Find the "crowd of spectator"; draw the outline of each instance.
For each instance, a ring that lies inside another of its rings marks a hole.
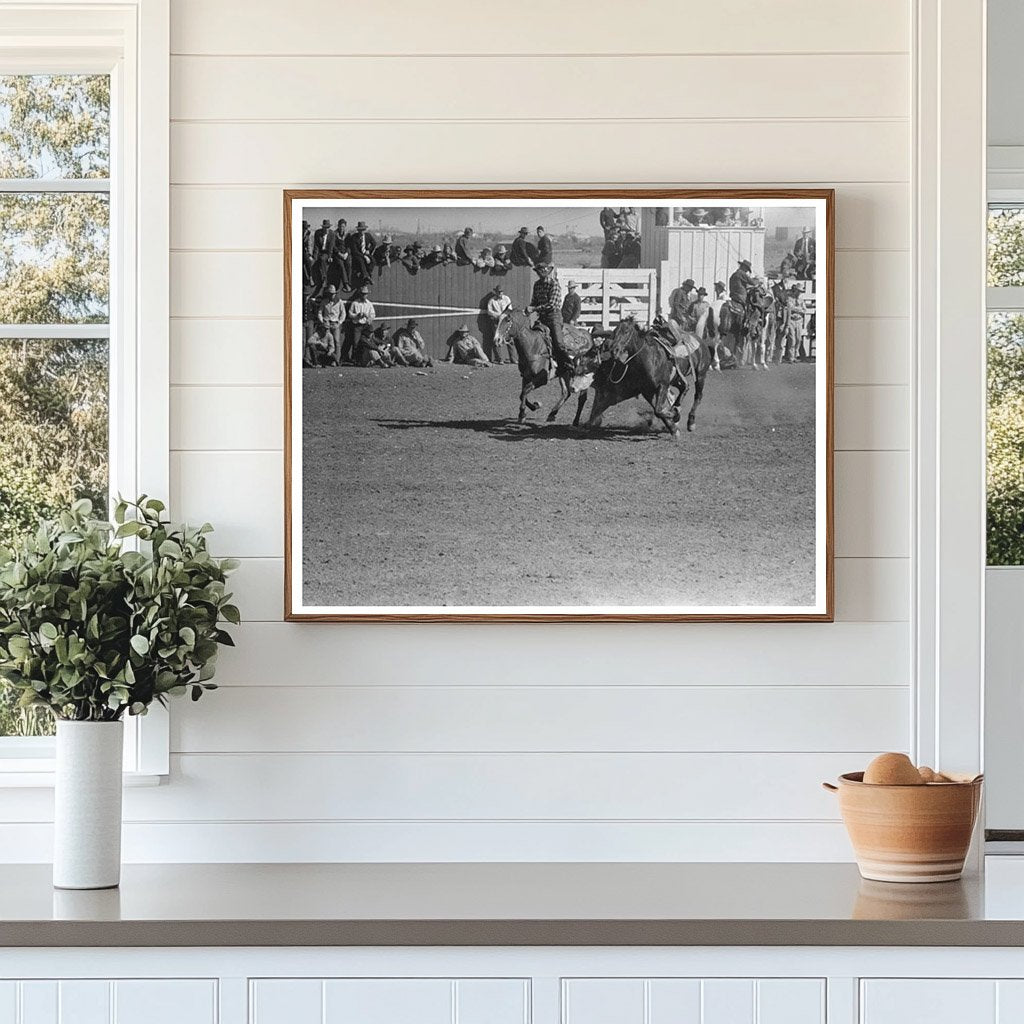
[[[601,259],[601,268],[639,268],[641,258],[640,231],[637,207],[622,207],[617,211],[611,207],[606,207],[601,210],[599,218],[604,237]]]
[[[410,273],[446,265],[472,266],[477,269],[499,274],[514,266],[535,267],[540,264],[552,262],[552,241],[543,226],[538,226],[533,240],[527,227],[520,228],[515,238],[508,244],[477,247],[473,228],[467,226],[454,240],[448,239],[428,247],[418,240],[402,245],[396,244],[392,234],[387,233],[378,241],[364,221],[358,221],[355,229],[349,230],[347,219],[342,218],[333,223],[327,218],[314,230],[308,221],[302,221],[302,262],[304,291],[309,295],[321,297],[330,286],[337,292],[349,292],[372,283],[374,269],[400,264]]]

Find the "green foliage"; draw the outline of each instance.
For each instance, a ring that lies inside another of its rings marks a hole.
[[[1024,285],[1024,209],[1012,208],[995,208],[989,211],[988,225],[987,283],[991,287]]]
[[[210,556],[205,539],[213,527],[172,526],[163,515],[163,503],[144,497],[135,502],[119,501],[112,524],[93,518],[91,503],[80,500],[21,539],[12,550],[0,552],[0,677],[19,692],[22,708],[48,707],[58,719],[114,721],[126,713],[143,714],[154,700],[165,705],[168,695],[190,694],[194,701],[210,688],[219,645],[234,645],[222,622],[238,623],[239,613],[225,589],[227,575],[239,563]],[[127,550],[126,539],[137,538],[142,550]]]
[[[110,124],[110,78],[104,75],[0,75],[0,178],[101,178],[109,176]]]
[[[990,407],[988,415],[987,532],[987,562],[992,565],[1024,565],[1024,395],[1015,394]]]
[[[107,354],[106,341],[18,340],[1,339],[0,348],[0,543],[8,544],[41,516],[49,517],[78,498],[88,498],[100,513],[106,508],[108,459]]]
[[[1024,565],[1024,315],[992,314],[989,319],[988,343],[987,512],[987,560],[990,565]]]
[[[88,498],[101,515],[107,507],[108,429],[108,362],[106,341],[0,340],[0,547],[10,547],[41,518],[52,519],[78,498]],[[109,201],[105,193],[9,193],[0,196],[0,323],[31,324],[105,322],[109,303]],[[104,178],[110,174],[110,78],[105,75],[0,75],[0,178]],[[0,735],[35,735],[52,731],[52,715],[45,709],[17,709],[17,693],[0,681]]]

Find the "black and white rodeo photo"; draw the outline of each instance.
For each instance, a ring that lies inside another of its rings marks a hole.
[[[572,192],[285,192],[285,279],[287,310],[286,594],[289,618],[525,620],[832,619],[832,191],[700,192],[636,190],[612,194]]]

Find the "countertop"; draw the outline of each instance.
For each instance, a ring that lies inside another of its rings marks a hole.
[[[0,868],[0,946],[326,946],[661,945],[698,946],[799,945],[1024,946],[1024,862],[1006,860],[999,870],[949,883],[902,885],[862,881],[854,864],[487,863],[411,864],[220,864],[125,866],[120,889],[92,892],[54,891],[48,865],[13,865]],[[1003,895],[993,897],[993,883]]]

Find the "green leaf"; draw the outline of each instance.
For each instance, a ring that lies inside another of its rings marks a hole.
[[[220,611],[224,618],[231,623],[236,625],[240,625],[240,611],[235,605],[227,604],[221,607]]]
[[[59,634],[57,627],[51,622],[42,622],[39,628],[39,632],[42,637],[52,642],[56,640]]]
[[[148,638],[140,634],[136,634],[131,637],[130,644],[134,651],[142,657],[149,653],[150,645]]]
[[[167,557],[180,558],[184,555],[181,546],[176,542],[170,539],[161,542],[158,552],[161,556]]]

